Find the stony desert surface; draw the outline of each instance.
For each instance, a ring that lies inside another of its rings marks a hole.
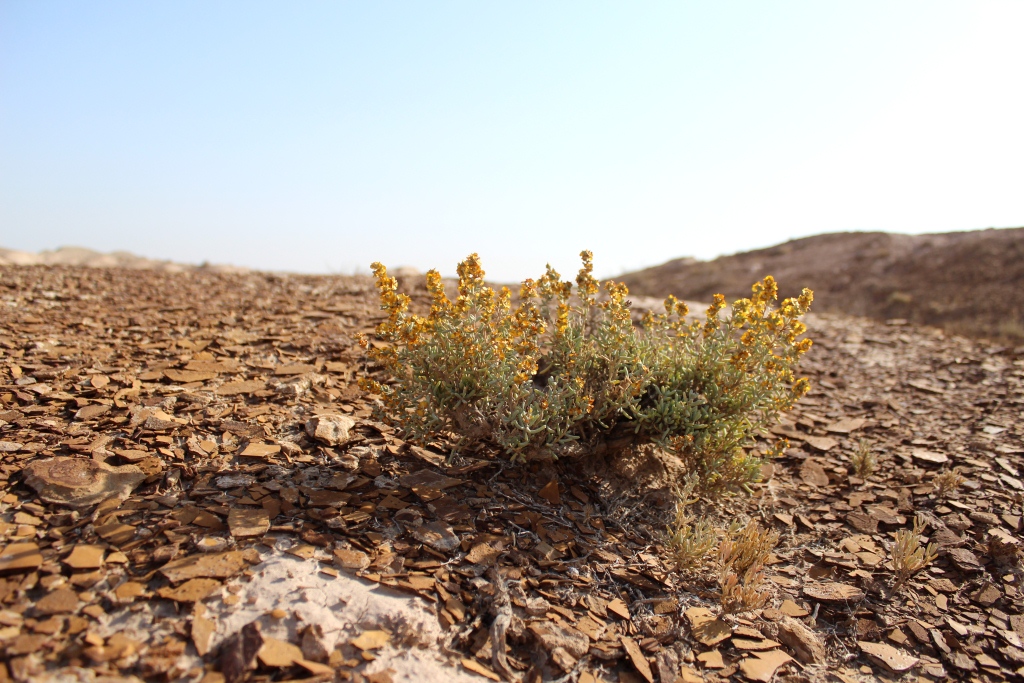
[[[814,345],[803,366],[814,390],[773,431],[792,445],[751,491],[698,503],[701,514],[720,520],[755,520],[781,533],[768,567],[771,598],[764,608],[740,614],[722,614],[712,576],[675,571],[664,546],[664,525],[672,518],[671,465],[656,458],[515,465],[486,452],[451,460],[440,443],[417,448],[378,420],[354,380],[372,371],[355,340],[382,319],[368,278],[41,265],[0,265],[0,681],[359,681],[492,680],[593,682],[1012,680],[1024,673],[1024,599],[1020,536],[1024,523],[1024,350],[901,322],[893,324],[826,312],[809,316]],[[917,521],[939,556],[895,591],[892,552],[896,533]],[[850,458],[868,451],[878,462],[875,472],[858,478]],[[964,481],[948,492],[936,487],[935,476],[956,468]],[[815,284],[776,272],[784,288]]]

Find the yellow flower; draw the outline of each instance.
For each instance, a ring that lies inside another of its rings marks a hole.
[[[556,332],[558,336],[563,336],[567,332],[569,321],[569,314],[570,310],[568,304],[560,301],[557,311]]]
[[[577,276],[576,281],[580,298],[588,305],[592,304],[594,296],[599,290],[599,283],[592,275],[593,270],[592,255],[591,251],[582,251],[580,254],[583,264]]]

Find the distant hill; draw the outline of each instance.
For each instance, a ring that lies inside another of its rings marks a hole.
[[[53,250],[46,250],[36,253],[0,248],[0,265],[45,265],[103,267],[135,269],[150,269],[171,272],[183,272],[197,268],[201,268],[221,272],[244,272],[248,269],[231,266],[207,265],[198,266],[176,263],[171,261],[150,259],[122,251],[103,253],[85,248],[63,246]]]
[[[685,257],[620,277],[634,294],[660,297],[670,293],[685,299],[708,300],[718,291],[730,299],[748,295],[753,282],[771,273],[779,283],[781,296],[794,296],[805,286],[815,290],[814,310],[883,319],[902,318],[914,323],[940,326],[949,332],[1019,344],[1024,342],[1024,228],[917,235],[906,235],[877,232],[824,234],[790,241],[773,247],[700,261]]]

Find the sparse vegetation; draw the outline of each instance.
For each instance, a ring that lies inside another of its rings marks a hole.
[[[957,467],[936,473],[933,477],[932,482],[935,492],[940,498],[944,498],[964,484],[964,478],[961,473],[962,469]]]
[[[935,560],[937,556],[937,547],[934,543],[930,543],[926,546],[922,546],[920,541],[924,528],[924,521],[919,517],[915,517],[912,530],[902,529],[896,532],[896,537],[891,552],[891,558],[896,577],[894,589],[898,589],[908,580]]]
[[[698,519],[689,509],[697,501],[693,496],[697,483],[697,478],[691,475],[686,481],[677,498],[675,517],[668,531],[666,543],[677,570],[685,570],[701,566],[715,547],[718,540],[716,529],[709,519]]]
[[[728,529],[718,548],[720,599],[724,611],[739,612],[761,608],[770,596],[765,588],[765,566],[771,552],[778,543],[779,535],[777,531],[763,528],[755,521],[743,526],[736,522]]]
[[[850,459],[854,474],[861,479],[865,479],[876,471],[877,467],[877,460],[872,452],[870,443],[864,439],[860,439],[856,452],[850,456]]]
[[[813,299],[809,290],[776,306],[777,285],[770,276],[754,285],[752,297],[736,301],[725,315],[725,298],[717,294],[702,321],[688,319],[688,306],[669,295],[663,313],[644,316],[642,333],[634,327],[625,285],[609,281],[602,284],[593,277],[591,253],[582,252],[583,266],[572,285],[551,268],[537,281],[525,280],[515,307],[508,287],[496,293],[486,282],[476,254],[459,264],[458,297],[449,301],[437,270],[426,274],[432,305],[426,317],[409,312],[410,299],[397,291],[397,283],[380,263],[373,265],[382,308],[389,316],[377,329],[378,336],[391,344],[379,349],[362,340],[370,356],[385,371],[385,380],[362,379],[363,388],[381,397],[381,416],[414,442],[444,439],[457,450],[493,446],[514,460],[543,459],[589,454],[612,442],[650,443],[676,454],[705,490],[742,486],[758,479],[762,459],[742,448],[808,391],[809,382],[794,375],[800,356],[810,348],[801,319]]]

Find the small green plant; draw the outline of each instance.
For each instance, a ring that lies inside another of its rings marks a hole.
[[[764,587],[765,581],[764,569],[771,552],[778,543],[779,535],[775,530],[762,528],[756,521],[743,526],[734,522],[724,536],[718,548],[720,600],[724,610],[728,612],[741,612],[763,607],[769,595]]]
[[[933,476],[932,482],[935,492],[940,498],[944,498],[962,486],[965,480],[961,473],[962,469],[957,466],[950,470],[947,469],[937,473]]]
[[[861,439],[858,444],[857,451],[850,458],[853,471],[858,478],[865,479],[876,471],[877,465],[877,461],[871,450],[870,444],[867,440]]]
[[[924,547],[920,545],[920,538],[924,528],[924,521],[919,517],[915,517],[912,530],[902,529],[896,532],[895,542],[891,551],[892,564],[896,575],[894,590],[899,588],[914,575],[929,565],[937,556],[937,547],[933,542]]]
[[[770,276],[754,285],[752,297],[738,300],[724,316],[725,297],[716,295],[703,320],[688,321],[686,304],[669,295],[663,314],[646,314],[640,331],[633,324],[625,285],[609,281],[601,284],[592,275],[592,254],[586,251],[574,287],[549,266],[540,280],[524,280],[515,306],[508,287],[496,292],[487,285],[476,254],[459,264],[458,297],[450,301],[437,270],[426,274],[432,305],[425,317],[409,311],[410,299],[397,291],[397,283],[380,263],[372,264],[383,310],[388,314],[376,334],[389,345],[379,348],[361,340],[369,356],[384,371],[381,379],[362,378],[361,386],[381,398],[381,418],[396,426],[413,443],[442,439],[454,444],[454,450],[493,446],[514,460],[586,455],[606,450],[610,443],[654,444],[677,455],[705,490],[744,485],[757,479],[762,460],[743,448],[810,389],[807,379],[793,376],[800,357],[812,345],[800,320],[813,299],[809,290],[776,306],[778,286]]]
[[[665,541],[670,554],[678,570],[686,570],[701,566],[718,542],[717,530],[709,519],[699,519],[689,509],[698,500],[693,496],[698,484],[697,478],[692,474],[686,478],[682,490],[678,492],[674,522],[669,527]]]

